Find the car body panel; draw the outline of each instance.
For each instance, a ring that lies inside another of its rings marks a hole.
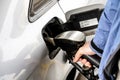
[[[56,56],[54,60],[50,60],[48,56],[48,50],[42,37],[41,32],[42,29],[48,21],[52,18],[56,16],[62,19],[63,22],[67,22],[66,21],[65,15],[61,9],[60,4],[64,9],[65,4],[63,4],[64,0],[59,1],[60,5],[57,3],[53,6],[43,15],[37,20],[35,22],[31,23],[29,22],[28,17],[28,12],[29,4],[30,0],[1,0],[0,3],[0,27],[0,80],[64,80],[72,67],[69,63],[68,61],[64,61],[64,55],[62,51],[59,52],[59,55]],[[81,3],[83,7],[84,6],[88,4],[88,0],[85,1]],[[67,12],[69,10],[64,10],[64,12]],[[80,7],[82,6],[76,5]],[[70,8],[73,9],[73,7]]]

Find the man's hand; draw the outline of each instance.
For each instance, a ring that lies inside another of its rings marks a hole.
[[[91,66],[90,62],[86,61],[88,60],[86,59],[81,58],[82,55],[94,55],[96,53],[92,51],[90,47],[90,42],[86,42],[83,46],[79,48],[79,49],[75,55],[74,60],[73,58],[73,62],[75,62],[79,61],[84,65],[88,67],[92,67]]]

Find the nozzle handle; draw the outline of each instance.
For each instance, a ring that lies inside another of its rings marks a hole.
[[[91,64],[97,66],[95,67],[99,68],[101,57],[96,54],[94,55],[83,55],[82,58],[84,58],[88,60]]]

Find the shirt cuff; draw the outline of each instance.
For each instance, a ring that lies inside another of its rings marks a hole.
[[[99,56],[101,57],[103,52],[103,50],[97,47],[95,43],[94,44],[93,40],[92,38],[90,45],[90,47],[92,50],[93,51]]]

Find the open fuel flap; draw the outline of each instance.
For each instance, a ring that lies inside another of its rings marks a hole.
[[[60,18],[56,17],[54,17],[46,24],[42,30],[42,35],[47,47],[49,51],[49,57],[50,59],[54,59],[54,58],[60,50],[61,49],[66,52],[67,59],[68,59],[73,66],[89,80],[97,80],[98,78],[98,76],[94,74],[94,66],[97,67],[99,67],[100,59],[100,57],[96,55],[94,56],[90,56],[84,55],[83,57],[88,59],[91,63],[93,65],[94,65],[91,69],[87,69],[80,66],[79,64],[72,62],[72,59],[74,56],[79,47],[80,47],[85,43],[86,39],[87,36],[91,36],[94,35],[96,29],[98,25],[99,19],[103,10],[103,7],[105,7],[101,4],[93,4],[95,5],[91,5],[83,7],[69,11],[65,14],[67,22],[63,22]]]

